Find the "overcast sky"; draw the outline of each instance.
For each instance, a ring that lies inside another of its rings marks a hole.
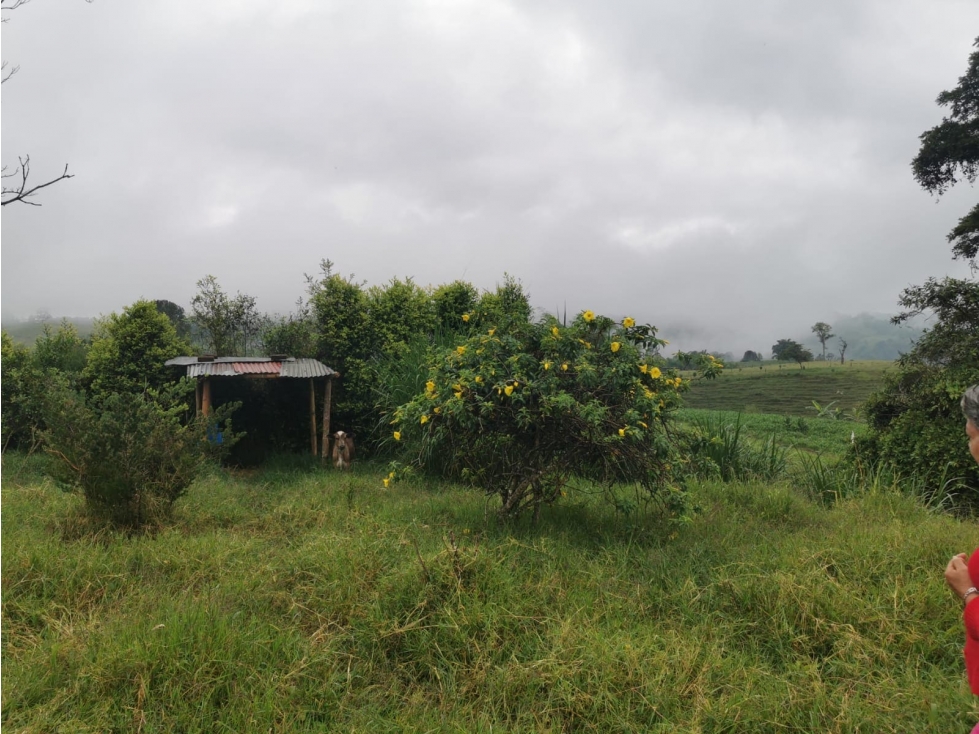
[[[713,0],[597,2],[230,0],[139,2],[131,0],[34,0],[10,14],[2,30],[2,57],[21,69],[2,89],[2,157],[7,165],[29,152],[36,181],[58,174],[66,162],[76,176],[39,194],[40,207],[9,205],[2,209],[2,306],[4,318],[26,316],[42,307],[56,315],[95,315],[120,309],[140,297],[170,299],[187,307],[199,278],[213,273],[227,291],[253,294],[264,311],[288,311],[322,258],[372,284],[410,275],[422,286],[462,278],[491,289],[507,271],[521,279],[536,306],[634,316],[694,345],[723,350],[759,349],[841,314],[894,311],[900,290],[929,276],[968,275],[967,266],[952,261],[945,235],[976,199],[966,183],[937,201],[917,186],[909,170],[921,133],[942,120],[934,97],[958,83],[979,30],[979,5],[973,0],[827,0],[815,2]]]

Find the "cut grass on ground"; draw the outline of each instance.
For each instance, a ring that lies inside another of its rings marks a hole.
[[[948,556],[975,546],[976,524],[930,513],[898,494],[877,493],[827,509],[808,502],[787,486],[709,484],[692,489],[700,511],[689,525],[674,529],[636,510],[627,516],[572,488],[564,504],[546,511],[539,527],[499,527],[480,494],[454,486],[417,484],[381,489],[382,472],[365,466],[344,475],[286,464],[239,477],[216,471],[180,501],[174,523],[156,534],[129,538],[109,531],[91,535],[75,497],[64,494],[37,473],[37,461],[7,456],[3,469],[3,591],[2,724],[12,731],[275,732],[527,731],[758,732],[951,732],[968,730],[979,714],[963,675],[960,607],[940,578]]]
[[[717,380],[696,380],[685,398],[685,405],[690,408],[765,413],[800,416],[813,416],[813,399],[824,406],[834,401],[843,410],[857,409],[880,384],[885,371],[893,362],[867,361],[848,363],[842,366],[835,363],[822,362],[810,363],[802,370],[795,364],[766,364],[761,368],[739,364],[729,365]]]

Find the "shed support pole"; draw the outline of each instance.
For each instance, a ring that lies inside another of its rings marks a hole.
[[[210,377],[204,377],[202,384],[202,411],[205,416],[210,415],[211,411],[211,392]]]
[[[322,437],[322,446],[321,457],[324,462],[328,460],[330,435],[331,402],[332,386],[332,377],[326,377],[325,382],[323,402]]]
[[[195,381],[195,415],[199,415],[201,413],[202,405],[202,384],[200,378]]]
[[[312,453],[314,457],[318,454],[317,435],[316,412],[315,392],[314,378],[309,378],[309,397],[310,419],[310,430]]]

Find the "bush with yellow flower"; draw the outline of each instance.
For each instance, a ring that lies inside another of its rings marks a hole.
[[[460,480],[500,498],[500,516],[511,519],[530,509],[536,518],[543,505],[556,502],[573,476],[605,483],[634,482],[651,495],[661,496],[674,511],[682,512],[682,462],[670,420],[689,384],[673,370],[664,370],[658,352],[665,343],[651,325],[638,325],[630,316],[619,322],[585,310],[568,326],[552,318],[484,329],[457,345],[431,354],[425,389],[394,411],[390,424],[404,465]]]

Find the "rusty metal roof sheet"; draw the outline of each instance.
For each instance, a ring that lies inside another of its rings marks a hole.
[[[273,361],[267,357],[222,357],[207,361],[198,361],[196,357],[178,357],[165,362],[171,366],[186,367],[188,377],[218,376],[231,377],[242,375],[273,375],[278,377],[299,378],[325,377],[337,374],[334,370],[314,359],[306,358],[289,358],[283,361]]]

